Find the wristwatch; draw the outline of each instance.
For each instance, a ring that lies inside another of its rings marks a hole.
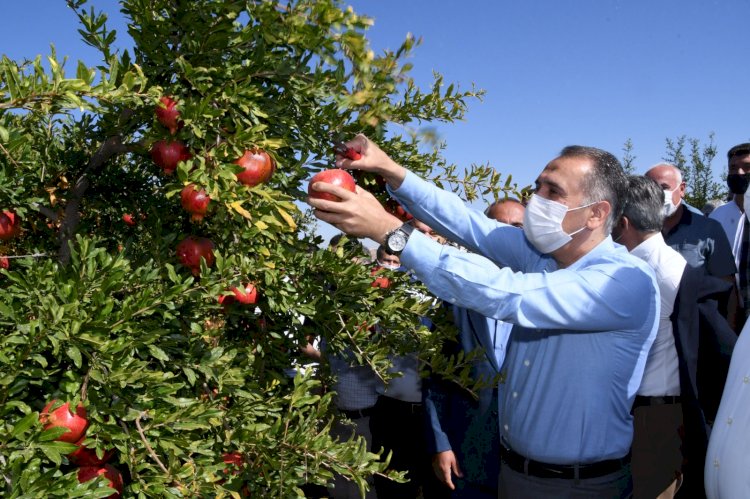
[[[414,230],[414,227],[408,222],[385,235],[384,245],[386,253],[397,256],[401,254],[405,247],[411,234]]]

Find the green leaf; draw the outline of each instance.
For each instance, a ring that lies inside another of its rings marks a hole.
[[[18,438],[22,434],[26,432],[30,428],[31,428],[38,419],[39,418],[38,413],[34,412],[27,415],[18,422],[14,427],[10,435],[14,438]]]

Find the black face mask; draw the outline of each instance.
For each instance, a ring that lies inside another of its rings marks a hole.
[[[736,194],[745,194],[750,184],[750,174],[729,174],[727,177],[727,184],[731,193]]]

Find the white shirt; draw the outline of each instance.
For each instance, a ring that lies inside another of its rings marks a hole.
[[[744,220],[747,214],[742,212],[734,199],[733,200],[713,210],[709,217],[719,222],[724,230],[730,243],[735,260],[736,269],[742,268],[739,261],[744,230]]]
[[[665,396],[680,395],[680,388],[678,354],[675,345],[672,322],[670,318],[681,279],[687,262],[679,253],[666,244],[661,233],[657,233],[644,241],[632,250],[631,254],[643,260],[654,270],[661,297],[661,310],[659,316],[659,323],[656,338],[649,352],[642,381],[636,394],[644,396]]]
[[[750,451],[750,377],[750,320],[743,329],[735,346],[722,398],[710,437],[705,465],[705,488],[708,499],[745,499],[750,497]]]

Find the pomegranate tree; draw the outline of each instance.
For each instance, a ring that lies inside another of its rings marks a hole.
[[[186,161],[193,157],[187,146],[182,142],[177,140],[173,141],[161,140],[154,143],[151,149],[151,157],[155,164],[161,168],[166,174],[171,175],[177,167],[180,161]]]
[[[191,220],[196,221],[201,221],[205,215],[210,202],[210,198],[203,188],[199,189],[193,184],[186,185],[181,192],[181,203],[183,208],[191,214]]]
[[[209,239],[201,237],[192,236],[188,236],[177,245],[176,251],[178,259],[182,265],[188,267],[195,276],[200,275],[200,267],[201,257],[205,260],[207,266],[212,267],[215,261],[214,250],[214,243]]]

